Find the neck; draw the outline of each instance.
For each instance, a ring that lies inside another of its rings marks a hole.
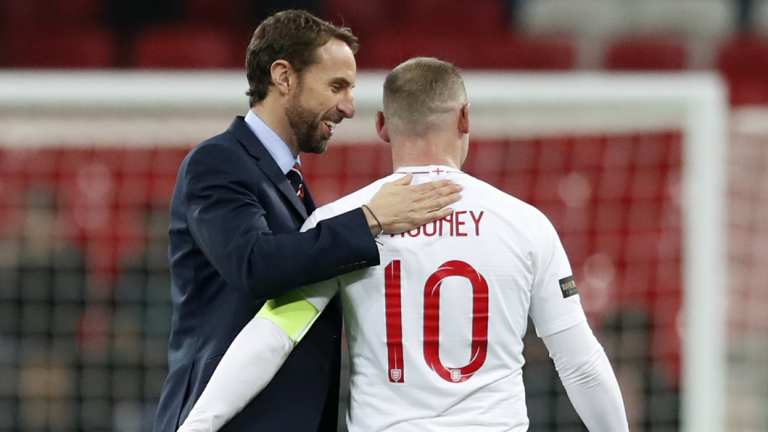
[[[392,149],[393,165],[395,169],[406,166],[441,165],[460,169],[462,163],[461,146],[459,140],[448,144],[445,139],[429,138],[421,138],[405,137],[392,141]]]
[[[286,115],[285,110],[280,101],[268,97],[260,103],[252,107],[251,110],[255,114],[271,129],[286,143],[294,156],[298,156],[299,152],[297,141]]]

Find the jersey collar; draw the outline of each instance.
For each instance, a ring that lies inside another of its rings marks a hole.
[[[453,167],[448,166],[444,165],[426,165],[422,166],[406,166],[398,167],[395,172],[397,174],[411,174],[434,175],[439,175],[451,173],[460,173],[463,172]]]

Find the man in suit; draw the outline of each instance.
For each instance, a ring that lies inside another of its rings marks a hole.
[[[447,206],[459,199],[460,188],[449,181],[410,186],[410,177],[384,185],[368,204],[330,219],[301,234],[297,230],[316,207],[300,172],[299,153],[322,153],[339,122],[354,115],[352,89],[355,83],[357,38],[347,29],[335,26],[302,11],[282,11],[268,18],[258,26],[247,49],[246,64],[251,108],[245,117],[237,117],[226,131],[199,144],[181,163],[171,204],[170,249],[173,313],[169,350],[169,372],[163,387],[155,423],[155,432],[175,431],[196,401],[231,341],[269,298],[277,297],[301,286],[361,268],[380,264],[375,236],[383,233],[399,233],[451,214]],[[334,299],[269,386],[222,430],[229,431],[335,431],[338,401],[340,314],[339,299]]]

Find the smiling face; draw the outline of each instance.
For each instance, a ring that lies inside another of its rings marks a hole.
[[[354,117],[354,101],[352,93],[356,77],[356,65],[352,49],[344,42],[333,37],[329,42],[317,49],[315,63],[308,67],[300,74],[297,89],[290,95],[286,108],[286,116],[295,137],[299,151],[309,153],[323,153],[335,127],[344,119]]]

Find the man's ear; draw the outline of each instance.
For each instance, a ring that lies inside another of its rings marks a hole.
[[[280,59],[272,63],[270,70],[272,83],[281,95],[287,95],[296,83],[296,74],[290,63],[285,60]]]
[[[461,106],[459,113],[458,120],[458,130],[460,134],[468,134],[469,132],[470,121],[469,120],[469,103],[466,103]]]
[[[382,111],[378,111],[376,115],[376,121],[375,123],[376,127],[376,131],[379,137],[384,141],[388,143],[390,142],[390,138],[389,134],[387,130],[386,121],[384,115]]]

